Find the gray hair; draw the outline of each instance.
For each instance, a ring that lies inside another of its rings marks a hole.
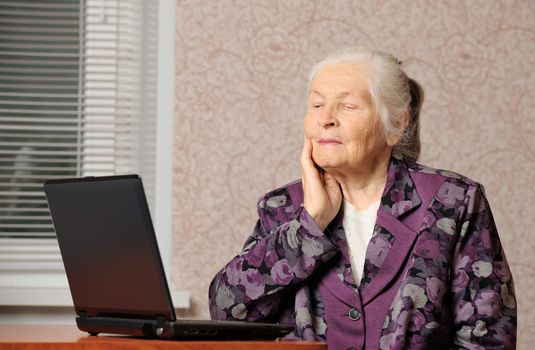
[[[380,51],[362,47],[351,47],[330,55],[312,67],[310,72],[307,93],[310,92],[311,85],[317,73],[327,66],[339,63],[352,63],[357,64],[362,63],[366,65],[369,78],[369,89],[373,104],[380,117],[385,136],[396,134],[402,135],[393,149],[399,152],[406,160],[416,162],[420,154],[419,117],[424,98],[423,90],[418,82],[408,77],[401,67],[401,62],[391,54]],[[408,125],[404,127],[402,120],[408,114]]]

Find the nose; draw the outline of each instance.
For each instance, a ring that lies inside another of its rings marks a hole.
[[[319,116],[318,121],[319,126],[323,127],[324,128],[329,128],[338,126],[338,121],[334,113],[333,108],[329,106],[325,106],[323,110]]]

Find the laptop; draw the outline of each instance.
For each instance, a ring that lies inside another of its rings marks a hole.
[[[254,323],[238,321],[224,321],[177,319],[170,295],[141,179],[138,175],[91,177],[45,181],[44,187],[76,312],[76,322],[79,329],[92,335],[103,333],[167,339],[272,339],[282,337],[293,330],[293,326],[267,323]]]

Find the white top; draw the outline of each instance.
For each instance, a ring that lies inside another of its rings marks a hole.
[[[356,208],[348,202],[344,200],[343,204],[344,208],[343,221],[343,226],[348,244],[350,261],[356,285],[359,286],[363,272],[367,247],[373,233],[380,201],[378,201],[372,204],[365,210],[360,210]]]

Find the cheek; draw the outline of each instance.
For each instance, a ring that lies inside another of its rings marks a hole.
[[[359,125],[353,125],[348,131],[349,135],[348,136],[351,140],[349,149],[353,153],[364,152],[372,148],[375,148],[376,144],[381,142],[380,126],[374,123],[363,123]]]
[[[368,123],[364,124],[360,130],[360,135],[363,142],[368,143],[373,143],[377,142],[377,140],[382,138],[382,128],[380,122],[379,122],[375,120],[370,120]]]
[[[368,131],[366,125],[358,124],[360,125],[352,125],[348,127],[347,126],[345,132],[345,137],[349,142],[350,146],[355,146],[360,145],[366,142],[367,135]]]
[[[304,132],[306,137],[309,138],[313,135],[313,125],[312,118],[307,114],[304,119]]]

